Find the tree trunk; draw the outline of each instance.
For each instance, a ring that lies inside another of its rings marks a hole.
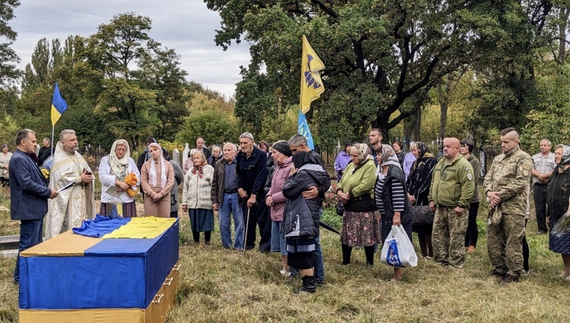
[[[568,8],[566,7],[562,7],[561,9],[560,7],[559,19],[560,23],[559,24],[559,40],[558,59],[558,63],[561,64],[564,62],[565,58],[566,36],[567,36],[566,31],[568,19]]]
[[[448,95],[447,91],[443,88],[441,84],[437,84],[439,85],[437,86],[439,99],[441,114],[441,119],[439,136],[440,136],[442,140],[445,138],[446,134],[447,112],[449,103],[448,102]]]

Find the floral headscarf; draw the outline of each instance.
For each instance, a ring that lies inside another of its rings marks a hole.
[[[382,144],[382,148],[380,152],[381,156],[381,161],[380,159],[379,166],[381,167],[389,165],[393,165],[401,168],[401,166],[397,157],[393,149],[390,145],[384,144]]]
[[[371,159],[370,150],[367,144],[355,144],[354,147],[357,148],[358,154],[359,165],[363,164],[366,160]]]

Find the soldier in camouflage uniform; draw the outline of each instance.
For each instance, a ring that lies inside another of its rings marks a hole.
[[[432,241],[435,261],[443,265],[449,265],[460,268],[462,267],[465,259],[465,238],[468,222],[468,211],[475,188],[473,169],[470,163],[459,153],[460,141],[456,138],[445,138],[443,142],[443,156],[434,169],[428,198],[430,207],[435,214],[432,237]]]
[[[531,177],[533,162],[530,156],[519,148],[519,135],[515,128],[507,128],[501,132],[501,144],[503,153],[495,158],[485,178],[483,186],[490,203],[490,209],[487,227],[487,240],[489,259],[494,269],[489,274],[502,278],[501,284],[506,284],[518,281],[523,270],[523,239],[525,235],[525,215],[527,204],[528,187]]]

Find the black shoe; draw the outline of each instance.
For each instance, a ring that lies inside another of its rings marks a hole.
[[[295,294],[302,293],[315,293],[317,285],[316,280],[314,276],[303,276],[302,279],[303,283],[301,287],[296,291],[294,291]]]
[[[503,278],[506,276],[507,276],[507,274],[503,272],[501,272],[495,269],[494,269],[490,271],[488,275],[490,276],[494,276],[502,279]]]
[[[507,275],[501,280],[500,285],[504,285],[515,282],[518,282],[520,277],[519,276]]]

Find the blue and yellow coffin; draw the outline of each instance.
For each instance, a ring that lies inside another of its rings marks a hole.
[[[19,294],[20,322],[91,322],[157,322],[164,321],[164,317],[173,302],[175,289],[178,284],[179,232],[179,219],[134,218],[115,230],[98,238],[83,236],[69,231],[20,253],[20,290]],[[85,317],[93,317],[93,320],[85,320]]]

